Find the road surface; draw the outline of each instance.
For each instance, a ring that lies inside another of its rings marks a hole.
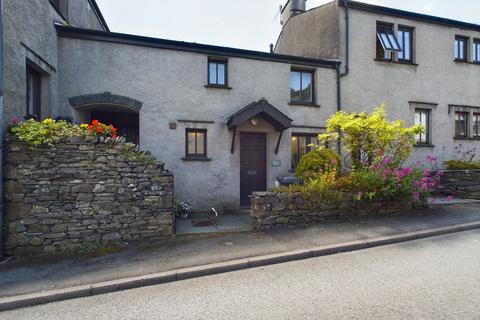
[[[55,303],[0,313],[0,319],[96,319],[314,319],[456,319],[480,320],[480,230],[466,232],[359,251],[206,277],[150,287]]]

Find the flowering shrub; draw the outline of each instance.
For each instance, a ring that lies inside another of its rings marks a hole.
[[[78,136],[82,134],[80,128],[65,121],[57,121],[47,118],[41,122],[31,119],[24,122],[13,121],[10,131],[17,136],[20,141],[27,143],[33,146],[43,145],[41,144],[52,146],[59,142],[64,141],[67,137]]]
[[[387,122],[387,117],[383,104],[370,114],[358,113],[338,112],[327,121],[327,128],[325,133],[320,135],[319,138],[324,141],[330,141],[341,138],[343,144],[345,148],[350,154],[354,168],[365,164],[369,164],[380,152],[382,156],[388,156],[398,166],[402,165],[410,155],[415,143],[415,135],[425,130],[422,126],[405,127],[403,121],[399,120],[391,122]]]
[[[480,169],[480,161],[473,161],[476,157],[476,148],[470,148],[464,149],[462,144],[458,144],[460,145],[455,146],[453,156],[451,160],[443,161],[448,170],[471,170]]]
[[[305,178],[305,171],[309,178],[303,186],[295,186],[274,190],[278,192],[300,192],[306,198],[316,202],[337,203],[341,202],[344,195],[353,195],[354,200],[358,201],[369,200],[379,200],[410,199],[416,203],[420,203],[433,192],[440,188],[440,179],[443,174],[441,171],[435,172],[429,168],[437,167],[437,157],[428,155],[426,162],[419,162],[412,166],[402,166],[409,156],[415,143],[414,137],[417,133],[422,132],[423,128],[418,126],[406,128],[401,121],[388,122],[383,106],[375,110],[372,114],[339,112],[328,120],[326,133],[319,136],[321,140],[341,139],[342,144],[348,150],[353,161],[351,168],[342,175],[338,174],[337,159],[332,159],[330,163],[324,161],[315,166],[310,166],[305,170],[297,170],[297,174]]]
[[[40,122],[33,119],[21,122],[16,118],[12,120],[10,131],[18,137],[20,141],[30,144],[32,146],[46,145],[53,146],[58,143],[65,140],[70,137],[83,136],[100,136],[104,138],[108,138],[117,139],[117,129],[111,125],[108,126],[101,123],[97,120],[92,121],[92,124],[73,125],[63,120],[56,121],[52,119],[48,118]]]
[[[82,124],[81,127],[87,129],[87,134],[93,136],[109,137],[115,139],[117,138],[117,129],[112,125],[108,125],[108,126],[102,123],[97,120],[93,120],[90,125]]]

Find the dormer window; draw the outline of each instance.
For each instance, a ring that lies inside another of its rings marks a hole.
[[[393,60],[393,52],[398,52],[402,51],[401,47],[398,40],[395,35],[393,29],[393,25],[389,24],[381,23],[377,23],[377,59],[388,60]]]

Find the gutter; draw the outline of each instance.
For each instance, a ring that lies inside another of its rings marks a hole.
[[[2,259],[4,255],[3,248],[3,241],[4,233],[3,235],[4,225],[4,203],[3,186],[4,188],[3,179],[3,130],[4,132],[3,123],[3,112],[4,108],[3,103],[3,0],[0,0],[0,259]]]

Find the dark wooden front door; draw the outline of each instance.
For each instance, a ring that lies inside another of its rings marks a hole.
[[[250,206],[250,200],[248,196],[255,191],[266,191],[266,138],[265,134],[251,133],[241,133],[240,138],[240,206]]]

